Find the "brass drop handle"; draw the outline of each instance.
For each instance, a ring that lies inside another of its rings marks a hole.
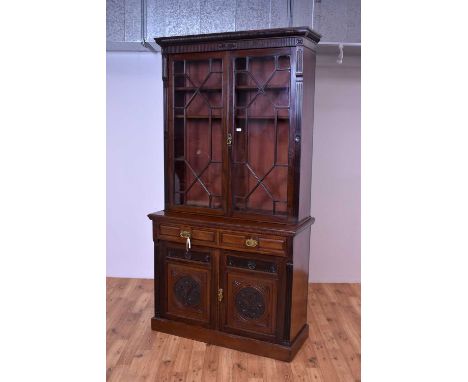
[[[181,230],[180,233],[180,237],[185,238],[186,238],[186,252],[189,252],[191,248],[191,242],[190,237],[191,239],[191,233],[188,231]]]
[[[218,300],[220,303],[223,299],[223,289],[219,288],[218,291]]]
[[[227,135],[227,145],[230,146],[232,145],[232,139],[233,141],[232,135],[233,134],[229,133]]]
[[[252,238],[250,238],[245,241],[245,245],[248,247],[257,247],[258,243],[258,241]]]
[[[189,238],[191,237],[191,233],[189,231],[181,230],[180,233],[180,237],[185,238]]]

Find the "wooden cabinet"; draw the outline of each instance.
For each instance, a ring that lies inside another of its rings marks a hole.
[[[243,335],[248,335],[273,341],[276,337],[277,324],[278,286],[278,273],[280,267],[275,259],[261,260],[251,255],[244,256],[231,252],[226,252],[223,257],[223,264],[221,278],[221,283],[224,295],[221,317],[221,326],[222,330]]]
[[[320,36],[306,27],[162,38],[155,39],[162,49],[164,98],[165,210],[148,215],[153,222],[153,237],[155,244],[155,316],[152,320],[152,329],[163,331],[284,360],[291,360],[309,334],[306,313],[310,226],[314,221],[310,216],[310,197],[315,63],[316,47]]]
[[[212,269],[211,265],[212,257],[210,250],[192,250],[188,251],[183,247],[162,243],[161,248],[162,255],[164,259],[163,271],[165,276],[165,281],[162,287],[164,303],[164,315],[169,318],[209,326],[211,322],[211,311]]]

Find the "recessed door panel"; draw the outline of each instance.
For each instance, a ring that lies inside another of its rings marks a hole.
[[[275,53],[260,55],[258,51],[236,53],[232,60],[233,96],[233,104],[231,173],[232,206],[234,213],[243,213],[267,215],[278,217],[286,217],[288,212],[289,149],[291,100],[291,52],[282,50]]]
[[[224,289],[222,323],[223,330],[244,335],[257,335],[261,337],[274,337],[276,332],[277,310],[277,288],[278,282],[277,278],[278,268],[275,262],[262,261],[252,258],[236,257],[231,254],[225,257]]]
[[[179,208],[194,208],[221,213],[225,207],[225,193],[223,189],[223,152],[225,140],[225,92],[223,85],[225,74],[223,66],[224,61],[222,54],[181,55],[172,58],[169,62],[170,89],[168,93],[169,101],[169,124],[170,136],[169,149],[172,160],[171,171],[171,195],[172,207]]]
[[[166,306],[165,317],[192,321],[207,325],[210,321],[210,315],[211,303],[210,299],[211,283],[211,254],[197,251],[187,252],[180,248],[174,248],[166,247],[166,254],[165,267],[166,281],[165,285],[166,295]]]

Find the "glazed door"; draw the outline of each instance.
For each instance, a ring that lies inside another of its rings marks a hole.
[[[183,245],[161,242],[160,248],[164,270],[164,278],[160,278],[160,292],[158,292],[162,298],[161,304],[164,317],[181,321],[207,326],[211,325],[212,301],[211,295],[212,287],[212,254],[210,250],[194,249],[187,251]]]
[[[220,285],[222,285],[222,297],[220,307],[220,324],[221,330],[238,334],[252,336],[261,339],[273,340],[276,336],[277,324],[278,284],[278,264],[273,260],[259,260],[258,257],[232,252],[226,252],[223,256],[221,262],[222,267]]]
[[[275,218],[286,218],[292,209],[288,183],[292,183],[291,158],[294,153],[291,141],[291,59],[291,52],[289,48],[268,51],[258,50],[233,52],[231,57],[232,95],[231,103],[233,110],[229,133],[232,135],[232,147],[230,153],[231,178],[230,183],[233,215],[255,214]]]
[[[168,105],[168,145],[167,150],[169,167],[167,176],[169,183],[169,208],[203,213],[222,214],[226,208],[225,172],[226,150],[226,127],[225,123],[226,105],[226,61],[223,53],[181,54],[170,56],[168,67],[169,86],[167,91]]]

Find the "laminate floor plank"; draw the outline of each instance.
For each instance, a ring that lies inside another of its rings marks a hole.
[[[333,349],[333,358],[341,363],[345,362],[351,373],[352,377],[351,379],[348,376],[348,380],[359,380],[360,378],[360,362],[356,351],[349,339],[349,337],[343,327],[343,323],[340,317],[340,312],[341,306],[333,302],[329,303],[326,300],[326,294],[318,293],[310,295],[312,299],[317,296],[320,303],[318,305],[315,309],[322,313],[325,318],[326,316],[326,323],[322,322],[322,327],[326,328],[325,336],[328,342],[327,348]],[[346,368],[342,365],[341,367]]]
[[[140,279],[106,278],[107,314],[107,380],[113,382],[151,382],[174,381],[178,382],[241,381],[255,382],[268,381],[304,381],[323,382],[360,381],[360,309],[361,305],[360,284],[309,284],[308,319],[310,329],[308,338],[292,362],[288,363],[162,333],[150,330],[150,318],[154,315],[153,280]]]
[[[191,355],[188,366],[188,371],[186,381],[189,382],[201,382],[202,380],[203,367],[204,363],[206,348],[206,344],[202,342],[197,341],[193,341],[193,345]]]
[[[206,347],[202,376],[202,381],[206,381],[208,382],[212,381],[216,381],[217,376],[219,359],[218,354],[218,346],[208,344]]]

